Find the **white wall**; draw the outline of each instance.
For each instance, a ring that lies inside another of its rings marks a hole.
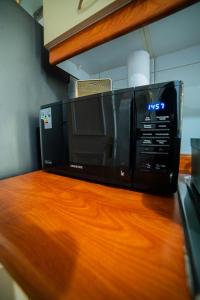
[[[120,67],[114,68],[106,71],[90,75],[90,79],[110,78],[112,79],[113,89],[115,90],[119,89],[128,88],[128,71],[127,66],[122,66]],[[150,68],[151,72],[150,77],[150,82],[152,83],[154,82],[153,65],[153,59],[151,59],[150,64]]]
[[[92,79],[109,78],[113,79],[112,80],[113,88],[114,90],[118,89],[127,88],[128,86],[128,74],[127,67],[125,66],[121,66],[123,67],[118,67],[107,71],[95,74],[93,74],[89,77]]]
[[[200,138],[200,45],[185,49],[162,56],[156,57],[154,61],[155,65],[153,67],[153,60],[151,60],[151,83],[155,82],[155,83],[168,81],[173,80],[182,80],[184,83],[184,90],[183,113],[182,134],[182,138],[181,153],[191,153],[190,140],[191,137],[196,137]],[[128,87],[127,68],[126,66],[120,67],[103,72],[91,75],[91,78],[111,78],[113,81],[113,89],[117,89],[124,88]]]
[[[200,45],[190,48],[189,48],[159,57],[155,61],[155,82],[160,82],[178,79],[182,80],[184,83],[184,90],[183,113],[182,134],[182,138],[181,153],[191,153],[190,140],[191,137],[196,137],[200,138]]]
[[[81,80],[86,80],[90,78],[89,74],[82,69],[81,66],[77,66],[76,64],[69,60],[66,60],[66,61],[59,63],[57,66],[64,70],[70,74],[74,77]]]

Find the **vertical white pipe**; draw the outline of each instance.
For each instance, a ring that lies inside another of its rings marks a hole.
[[[150,82],[150,56],[148,52],[143,50],[137,50],[139,51],[135,51],[129,55],[128,60],[128,83],[129,87],[134,87],[144,85],[148,85]]]

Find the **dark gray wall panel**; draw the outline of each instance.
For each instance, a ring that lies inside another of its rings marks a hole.
[[[41,40],[42,28],[21,8],[12,0],[0,0],[0,178],[3,178],[38,169],[36,129],[38,125],[39,113],[39,109],[40,105],[63,99],[67,96],[67,83],[62,82],[46,74],[41,65]]]

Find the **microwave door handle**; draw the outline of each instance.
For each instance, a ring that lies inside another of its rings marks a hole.
[[[110,158],[112,158],[113,150],[113,144],[110,144],[109,157]]]
[[[112,158],[113,154],[114,145],[113,141],[113,137],[109,136],[108,139],[107,145],[108,153],[108,157],[111,158]]]
[[[112,150],[111,157],[113,158],[113,162],[117,161],[116,160],[117,146],[117,125],[116,112],[115,97],[113,94],[112,99],[113,114],[114,130],[113,135],[114,133],[114,135],[112,139]]]

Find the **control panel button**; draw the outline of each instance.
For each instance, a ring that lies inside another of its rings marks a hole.
[[[156,124],[156,129],[169,129],[169,123],[159,123],[161,124]]]
[[[148,159],[147,159],[140,161],[139,167],[140,167],[142,171],[149,171],[154,172],[152,171],[157,172],[166,171],[168,170],[168,166],[167,162],[163,161],[165,160],[159,160],[161,159],[155,160],[150,158]]]
[[[164,147],[160,146],[156,148],[157,151],[162,153],[163,152],[168,153],[168,147]]]
[[[168,145],[169,144],[169,140],[167,139],[155,139],[155,144],[160,145]]]
[[[141,163],[141,168],[146,171],[149,171],[153,169],[154,167],[152,162],[150,161],[146,161]]]
[[[144,121],[148,122],[152,120],[151,119],[150,116],[145,116]]]
[[[141,153],[146,152],[150,152],[154,151],[154,147],[150,146],[145,146],[147,147],[142,147],[141,151],[143,152]]]
[[[144,139],[142,140],[142,144],[143,144],[147,145],[152,144],[152,139]]]
[[[159,155],[168,155],[168,152],[164,152],[150,151],[147,152],[141,151],[142,154],[146,154]]]
[[[147,169],[151,169],[152,168],[152,164],[148,162],[146,163],[145,164],[145,168]]]
[[[156,163],[154,167],[155,170],[158,171],[163,170],[167,170],[167,165],[163,163]]]
[[[170,117],[169,115],[164,115],[166,116],[156,116],[156,119],[159,121],[167,121],[171,118]]]
[[[140,134],[144,137],[148,136],[146,137],[150,136],[153,136],[153,133],[151,132],[143,132]]]
[[[143,124],[143,128],[146,129],[155,129],[156,125],[154,124]]]
[[[149,154],[147,153],[156,154],[168,154],[168,151],[169,147],[165,146],[160,146],[154,145],[156,146],[150,145],[149,146],[145,146],[141,147],[141,151],[142,155],[144,153]]]
[[[169,133],[167,132],[157,132],[156,131],[155,136],[169,136]]]

